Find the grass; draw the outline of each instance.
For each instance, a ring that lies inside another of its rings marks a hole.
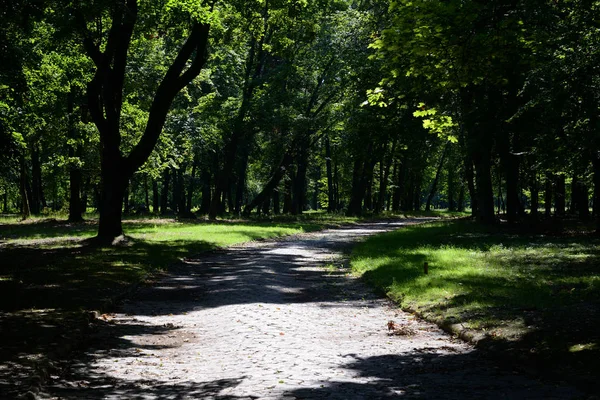
[[[501,227],[485,228],[468,221],[454,221],[408,227],[404,229],[370,238],[355,249],[352,255],[351,268],[379,290],[383,291],[403,308],[418,312],[427,318],[461,326],[484,335],[486,339],[480,342],[488,347],[514,350],[511,354],[535,354],[537,362],[551,361],[549,365],[565,370],[570,368],[579,371],[579,366],[588,366],[581,371],[581,377],[598,376],[600,355],[600,239],[583,231],[557,235],[522,233],[518,229]],[[423,268],[425,261],[429,266],[429,274],[425,275]]]
[[[65,309],[98,307],[112,294],[141,279],[149,273],[160,271],[179,259],[208,250],[253,240],[283,236],[322,228],[325,223],[310,221],[292,221],[285,223],[275,223],[267,221],[246,221],[213,223],[199,222],[185,222],[161,219],[132,219],[124,221],[124,229],[129,239],[123,245],[107,247],[94,246],[87,240],[95,235],[97,226],[94,221],[76,224],[51,219],[0,225],[0,255],[3,261],[0,266],[0,288],[12,295],[4,296],[0,306],[2,310],[19,310],[36,308],[43,303],[45,308]]]

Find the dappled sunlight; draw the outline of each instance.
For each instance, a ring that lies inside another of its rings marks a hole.
[[[475,225],[461,222],[457,223],[414,227],[370,239],[356,249],[353,255],[352,268],[370,282],[404,307],[418,311],[423,315],[482,332],[493,347],[502,346],[514,347],[517,354],[523,346],[536,357],[556,357],[558,369],[573,362],[576,356],[583,360],[598,352],[594,347],[580,356],[563,344],[586,338],[598,343],[600,299],[600,239],[588,236],[557,236],[505,234],[497,229],[489,232]],[[424,275],[423,262],[429,263],[429,273]],[[475,234],[464,234],[473,230]]]

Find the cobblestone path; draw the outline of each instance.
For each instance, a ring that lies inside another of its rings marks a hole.
[[[186,261],[158,283],[143,289],[122,307],[122,312],[99,325],[90,349],[74,362],[66,376],[54,380],[48,388],[47,397],[66,399],[335,399],[419,398],[430,399],[567,399],[579,395],[571,388],[545,384],[495,366],[467,344],[454,340],[432,325],[418,321],[374,295],[359,281],[347,276],[343,270],[322,267],[329,263],[338,264],[341,252],[363,236],[400,227],[404,222],[366,224],[303,235],[282,240],[252,243]],[[414,334],[389,336],[387,326],[390,320]]]

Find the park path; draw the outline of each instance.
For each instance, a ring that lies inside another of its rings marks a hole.
[[[416,320],[410,315],[393,308],[387,301],[376,296],[357,279],[347,276],[343,269],[322,267],[327,264],[339,265],[340,256],[356,241],[368,235],[399,228],[416,220],[362,224],[271,241],[256,242],[187,260],[154,285],[142,289],[122,307],[122,312],[99,322],[89,348],[62,377],[55,377],[47,389],[46,397],[65,399],[366,399],[390,398],[457,399],[568,399],[579,396],[572,388],[545,384],[494,365],[469,345],[451,338],[433,325]],[[391,319],[408,335],[389,335],[388,323]]]

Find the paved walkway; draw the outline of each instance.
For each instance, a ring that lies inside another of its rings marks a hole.
[[[48,389],[49,397],[69,399],[255,399],[374,399],[391,397],[433,399],[569,399],[578,394],[570,388],[546,385],[492,365],[467,344],[452,339],[434,326],[416,320],[373,295],[360,281],[346,276],[342,270],[323,268],[323,264],[335,262],[350,244],[364,236],[396,228],[407,222],[369,224],[320,232],[277,241],[259,242],[188,260],[156,285],[143,289],[123,307],[123,312],[100,324],[90,349],[74,363],[66,376],[55,380]],[[391,319],[408,334],[389,336],[388,324]]]

